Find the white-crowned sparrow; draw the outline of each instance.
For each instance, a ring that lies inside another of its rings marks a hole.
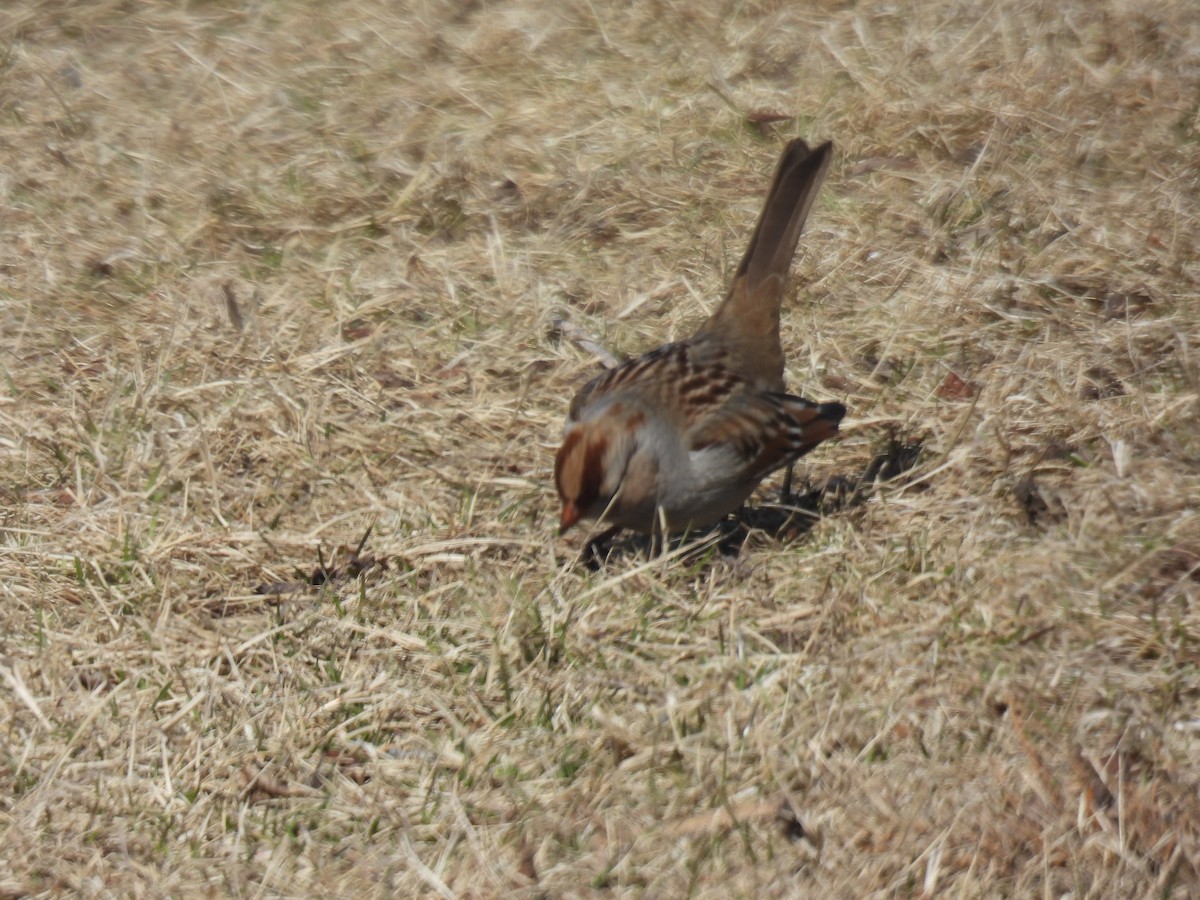
[[[599,375],[583,387],[572,401],[554,471],[562,504],[561,531],[586,518],[642,532],[677,532],[710,524],[742,505],[764,476],[793,461],[836,432],[846,410],[840,402],[815,403],[784,392],[780,316],[788,272],[805,220],[833,155],[830,142],[813,149],[798,138],[785,147],[754,232],[725,300],[692,338],[660,347]]]

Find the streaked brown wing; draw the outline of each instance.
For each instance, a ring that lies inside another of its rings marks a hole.
[[[719,445],[730,446],[736,450],[739,457],[747,460],[746,477],[761,478],[775,469],[803,455],[837,432],[838,424],[845,415],[845,407],[839,403],[815,403],[794,395],[772,393],[743,396],[715,410],[689,434],[689,450],[698,451]]]
[[[688,341],[665,345],[599,375],[580,389],[571,403],[570,418],[574,422],[584,415],[588,406],[627,390],[639,393],[643,403],[657,401],[660,407],[654,411],[666,418],[676,420],[685,431],[707,418],[737,395],[749,390],[744,381],[726,367],[709,359],[702,361]]]

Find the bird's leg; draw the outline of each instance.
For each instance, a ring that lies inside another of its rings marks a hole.
[[[590,538],[584,546],[582,553],[584,559],[592,559],[598,564],[605,560],[600,551],[600,545],[609,541],[621,530],[621,526],[612,526],[594,537]]]

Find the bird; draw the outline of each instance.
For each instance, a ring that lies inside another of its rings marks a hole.
[[[786,143],[747,248],[722,302],[690,338],[659,347],[596,376],[580,389],[571,402],[555,462],[555,481],[561,505],[560,534],[585,519],[650,535],[675,534],[709,526],[740,507],[764,478],[792,462],[835,434],[847,410],[838,402],[814,402],[786,392],[779,319],[788,273],[805,222],[834,154],[831,141],[814,148],[798,137]]]

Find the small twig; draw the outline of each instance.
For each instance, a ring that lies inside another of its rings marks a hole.
[[[375,522],[372,522],[368,527],[354,551],[353,558],[358,559],[361,555],[366,543],[374,528]]]
[[[231,281],[224,281],[221,286],[225,301],[227,314],[234,329],[241,333],[244,329],[244,324]]]
[[[620,363],[601,343],[579,326],[564,319],[557,318],[552,321],[553,328],[563,337],[575,343],[582,349],[592,354],[603,367],[610,369],[617,367]]]
[[[374,527],[373,521],[368,527],[355,548],[342,565],[338,566],[331,561],[327,564],[322,546],[317,547],[318,565],[305,581],[264,583],[257,586],[255,592],[262,595],[275,596],[332,583],[337,583],[352,579],[377,566],[386,569],[386,562],[372,555],[363,556],[362,553]]]

